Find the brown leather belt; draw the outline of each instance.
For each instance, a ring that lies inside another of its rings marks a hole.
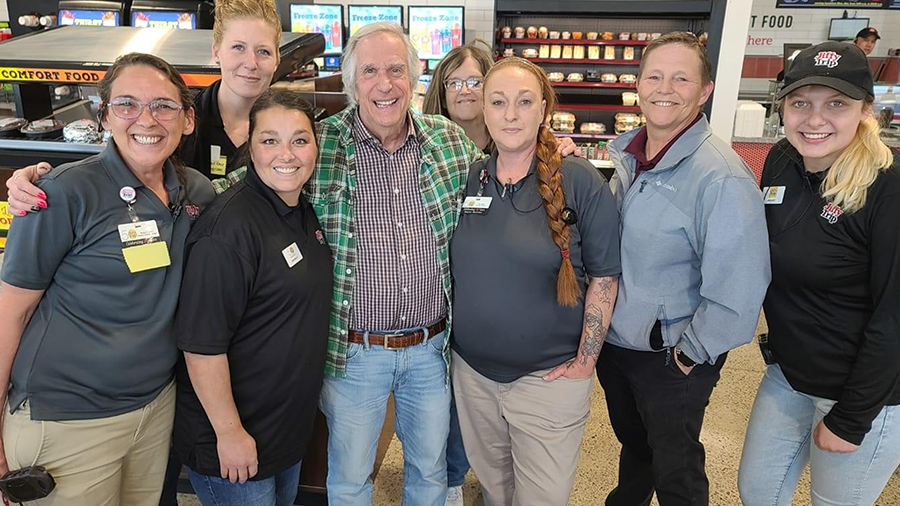
[[[370,332],[368,339],[370,345],[377,345],[389,350],[394,349],[400,349],[414,345],[423,343],[425,339],[426,333],[420,330],[409,332],[387,334]],[[427,336],[430,338],[442,332],[446,329],[446,319],[444,318],[427,328],[428,331]],[[352,330],[348,334],[348,341],[351,343],[364,344],[364,332]]]

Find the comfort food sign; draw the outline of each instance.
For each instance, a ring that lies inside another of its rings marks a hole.
[[[0,67],[0,82],[33,82],[56,83],[97,83],[105,76],[106,72],[102,70],[85,70],[65,69]],[[188,86],[203,87],[210,85],[221,77],[217,74],[180,74]]]
[[[102,71],[86,71],[54,69],[40,69],[12,68],[0,67],[0,80],[5,81],[28,82],[46,82],[69,83],[94,83],[99,81],[106,73]]]

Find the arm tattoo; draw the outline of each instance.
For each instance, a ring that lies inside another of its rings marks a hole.
[[[597,288],[598,292],[599,302],[603,304],[610,305],[612,304],[612,279],[608,277],[604,277],[599,280],[599,283]]]
[[[589,304],[585,310],[584,319],[584,324],[586,333],[585,338],[581,346],[581,365],[587,365],[589,358],[595,358],[599,355],[604,340],[606,336],[607,330],[604,326],[602,310],[595,304]]]

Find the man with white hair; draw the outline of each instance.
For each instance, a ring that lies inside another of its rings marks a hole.
[[[480,151],[450,119],[410,112],[409,101],[421,70],[416,51],[397,24],[375,23],[362,28],[348,41],[342,66],[344,88],[351,105],[318,124],[319,158],[317,168],[304,190],[318,217],[334,256],[334,284],[325,379],[320,402],[329,427],[327,490],[331,506],[369,506],[372,499],[371,473],[389,395],[394,393],[396,418],[395,427],[404,452],[403,505],[443,506],[447,493],[446,444],[449,429],[450,397],[447,375],[451,293],[449,246],[465,184],[468,164],[482,155]]]

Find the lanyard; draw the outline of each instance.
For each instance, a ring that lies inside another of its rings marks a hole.
[[[541,203],[533,209],[529,210],[522,210],[517,207],[514,201],[514,196],[516,192],[515,186],[510,182],[502,186],[501,196],[499,197],[501,201],[506,199],[508,195],[511,205],[518,213],[530,213],[536,211],[542,207],[544,203]],[[479,174],[479,187],[476,196],[480,197],[482,196],[487,183],[490,178],[487,169],[482,169]]]
[[[486,184],[488,180],[488,173],[487,169],[481,169],[479,176],[479,187],[476,195],[479,197],[482,197]]]
[[[132,223],[138,223],[140,220],[133,206],[136,201],[136,193],[135,189],[129,186],[123,186],[120,190],[119,195],[120,199],[124,201],[127,207],[129,217]]]

